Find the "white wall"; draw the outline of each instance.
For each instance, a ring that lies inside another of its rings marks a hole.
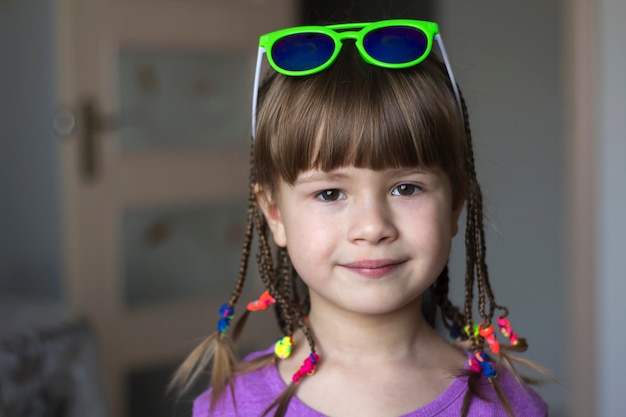
[[[599,61],[598,65],[599,99],[597,110],[597,157],[596,164],[598,197],[596,214],[597,246],[596,250],[598,287],[595,300],[596,322],[593,346],[597,349],[597,384],[589,389],[596,389],[597,416],[626,416],[625,390],[626,360],[623,352],[626,345],[626,333],[623,329],[626,316],[626,242],[626,141],[626,0],[600,0],[598,4]]]
[[[498,0],[446,1],[436,2],[438,21],[454,70],[468,103],[476,152],[476,164],[485,199],[488,266],[497,301],[510,309],[510,319],[516,332],[528,339],[530,347],[525,356],[549,368],[560,378],[565,378],[564,256],[564,139],[561,34],[561,12],[558,2],[539,0],[520,2],[505,2]],[[566,410],[566,390],[557,383],[537,389],[549,404],[551,417],[570,415]],[[463,297],[463,276],[464,266],[462,238],[455,245],[451,262],[454,297],[460,303]]]

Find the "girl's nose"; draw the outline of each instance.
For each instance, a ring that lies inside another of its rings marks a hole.
[[[392,241],[396,239],[398,235],[398,231],[395,224],[391,210],[387,202],[374,199],[366,201],[355,202],[352,208],[349,222],[348,238],[355,243],[362,243],[377,244],[386,241]]]

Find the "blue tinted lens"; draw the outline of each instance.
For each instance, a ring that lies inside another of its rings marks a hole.
[[[302,33],[288,36],[277,41],[273,46],[271,52],[274,62],[282,69],[293,71],[302,71],[312,69],[318,67],[328,61],[333,54],[335,47],[333,39],[326,35],[317,33]]]
[[[428,44],[428,40],[424,32],[415,28],[398,26],[400,27],[385,27],[374,30],[366,34],[363,40],[363,45],[368,54],[373,58],[382,62],[394,64],[411,62],[417,59],[423,55],[427,49]]]

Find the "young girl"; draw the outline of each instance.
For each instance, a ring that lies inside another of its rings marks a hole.
[[[194,417],[219,416],[407,416],[547,416],[547,405],[516,375],[508,351],[524,351],[527,343],[512,331],[506,308],[495,303],[486,268],[481,193],[476,177],[467,111],[451,72],[436,23],[411,20],[391,20],[382,22],[284,29],[261,37],[254,92],[252,157],[248,224],[239,277],[230,300],[221,307],[217,331],[198,347],[176,373],[172,384],[187,390],[213,360],[212,387],[194,402]],[[234,345],[249,311],[264,310],[273,304],[284,337],[269,349],[252,354],[239,364],[235,358]],[[462,207],[466,206],[466,242],[465,304],[461,312],[448,299],[448,258]],[[267,292],[250,304],[229,337],[227,331],[245,281],[254,229],[258,235],[258,265]],[[422,298],[428,289],[455,341],[454,345],[438,334],[421,313]],[[259,88],[258,78],[264,54],[274,70]],[[475,288],[480,319],[473,318]],[[443,62],[430,50],[437,43]]]

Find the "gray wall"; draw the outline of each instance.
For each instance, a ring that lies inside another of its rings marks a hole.
[[[599,47],[598,71],[599,103],[595,108],[597,112],[597,157],[596,161],[597,185],[596,190],[589,190],[590,197],[597,200],[596,225],[597,288],[595,303],[596,313],[593,340],[589,345],[597,350],[597,384],[587,381],[590,390],[596,390],[597,416],[626,416],[624,380],[626,369],[623,350],[626,345],[626,334],[623,330],[626,311],[624,300],[626,293],[626,222],[624,218],[626,211],[626,91],[625,77],[626,73],[626,2],[622,0],[603,0],[598,2],[598,18],[597,22]],[[585,375],[577,375],[584,381]]]
[[[455,74],[468,103],[476,152],[476,164],[485,199],[487,254],[490,275],[498,303],[509,307],[511,324],[518,334],[527,338],[530,348],[525,356],[547,367],[563,379],[564,368],[564,225],[563,221],[564,197],[564,131],[561,74],[561,16],[558,2],[535,0],[523,2],[505,2],[493,0],[448,1],[437,2],[440,27]],[[451,263],[454,297],[460,303],[463,298],[464,251],[461,239],[456,239]],[[565,389],[556,383],[537,389],[551,406],[550,416],[565,416]]]
[[[61,295],[61,263],[60,200],[59,170],[57,152],[58,145],[51,126],[52,115],[55,108],[54,19],[53,0],[5,0],[0,2],[0,295],[14,294],[59,299]]]

